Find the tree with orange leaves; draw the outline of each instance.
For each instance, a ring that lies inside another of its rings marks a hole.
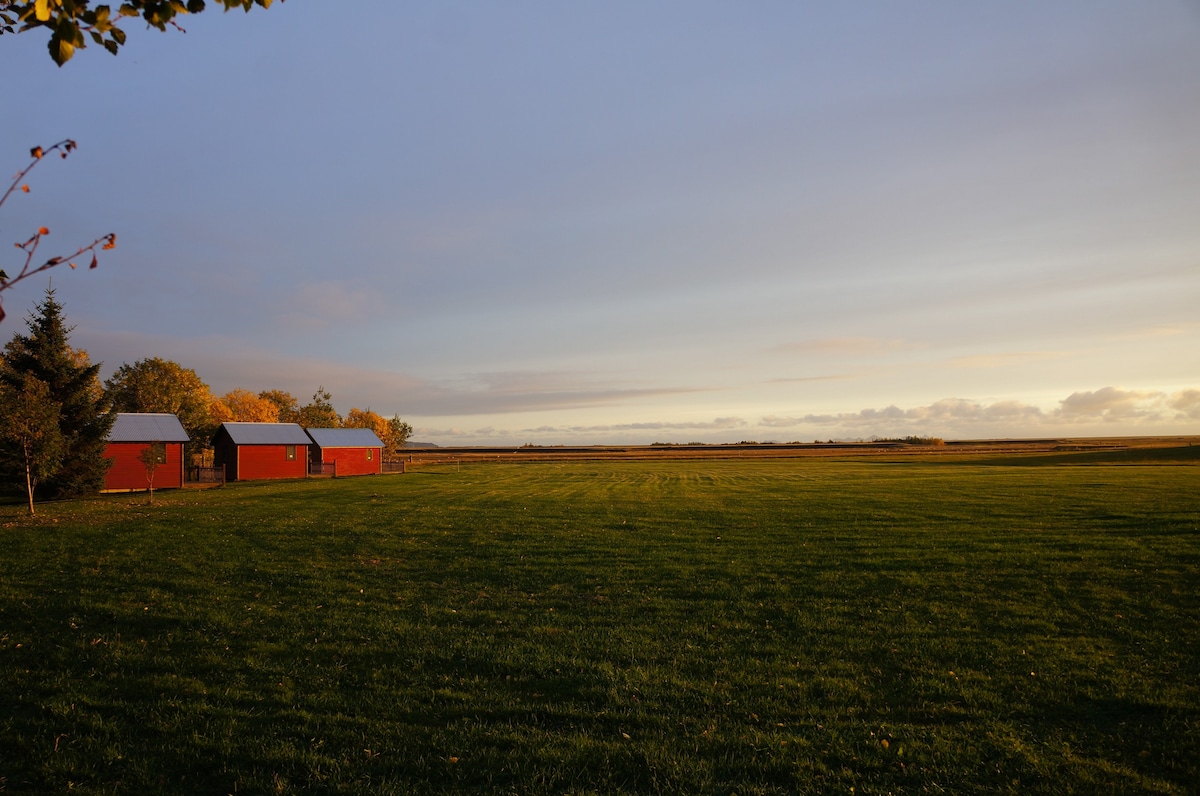
[[[226,422],[278,422],[279,418],[276,404],[249,391],[239,388],[231,391],[212,402],[210,409],[214,425]]]

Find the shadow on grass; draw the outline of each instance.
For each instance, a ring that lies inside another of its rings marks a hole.
[[[960,466],[964,464],[984,466],[1019,467],[1033,467],[1075,465],[1163,465],[1178,464],[1183,465],[1200,464],[1200,444],[1166,448],[1133,448],[1114,450],[1076,451],[1013,455],[991,455],[974,459],[967,457],[927,457],[920,460],[921,464]]]

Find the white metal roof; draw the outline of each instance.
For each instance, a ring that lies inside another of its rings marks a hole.
[[[225,422],[218,430],[224,428],[234,443],[240,445],[270,444],[275,445],[308,445],[311,441],[301,426],[294,423],[236,422]]]
[[[322,448],[344,448],[357,447],[361,448],[370,447],[380,448],[384,445],[373,430],[362,428],[310,428],[306,431],[316,445]]]
[[[142,442],[185,443],[189,441],[189,436],[176,416],[169,413],[118,413],[108,436],[108,442]]]

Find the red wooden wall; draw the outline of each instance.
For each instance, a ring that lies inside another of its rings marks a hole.
[[[286,445],[236,445],[236,464],[230,467],[227,459],[227,479],[240,481],[264,479],[303,478],[307,477],[308,459],[308,451],[306,445],[295,445],[296,453],[295,461],[286,460]]]
[[[336,462],[336,476],[342,476],[377,474],[381,472],[382,451],[378,448],[338,448],[328,447],[319,449],[322,462],[327,463]],[[367,454],[370,450],[372,458],[368,461]]]
[[[109,443],[105,450],[105,457],[113,460],[106,475],[104,490],[148,490],[145,466],[140,459],[141,452],[149,447],[150,443]],[[180,488],[183,484],[183,443],[164,443],[166,454],[166,462],[156,467],[154,479],[154,488]]]

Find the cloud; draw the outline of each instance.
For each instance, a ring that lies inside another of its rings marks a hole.
[[[1115,335],[1115,339],[1138,340],[1158,340],[1163,338],[1176,337],[1195,332],[1200,325],[1196,323],[1176,323],[1171,325],[1158,325],[1139,328],[1123,334]]]
[[[890,423],[903,426],[936,422],[960,423],[1038,422],[1047,417],[1039,407],[1014,401],[1006,401],[988,404],[962,398],[946,398],[928,405],[905,409],[892,405],[881,409],[869,408],[850,413],[824,414],[810,414],[794,417],[768,416],[761,418],[760,425],[772,428],[792,428],[802,426],[838,426],[850,429],[862,429],[878,427],[880,423]]]
[[[420,413],[441,415],[470,414],[498,414],[590,408],[629,402],[645,398],[682,395],[706,391],[706,388],[686,387],[652,387],[618,386],[611,381],[590,373],[521,371],[468,374],[458,378],[425,385],[426,393],[418,397],[423,405],[429,404],[431,408]]]
[[[309,282],[294,289],[275,308],[278,320],[291,328],[316,329],[340,328],[370,325],[388,308],[380,291],[362,279],[349,280]]]
[[[472,373],[445,379],[425,379],[411,374],[315,357],[284,356],[243,340],[216,335],[199,338],[173,338],[162,335],[92,332],[75,341],[91,353],[93,361],[105,362],[105,377],[122,363],[153,356],[168,358],[196,371],[217,395],[238,387],[251,390],[282,389],[305,401],[319,385],[331,391],[335,407],[344,412],[353,406],[370,407],[379,413],[432,416],[487,415],[590,408],[631,402],[646,398],[683,395],[708,391],[708,387],[659,387],[617,383],[600,373],[562,371],[504,371]]]
[[[839,337],[837,338],[821,338],[785,343],[776,346],[773,350],[792,354],[826,354],[843,356],[852,355],[865,355],[891,353],[896,351],[917,349],[923,347],[901,339],[888,339],[869,337]]]
[[[1064,418],[1070,420],[1093,420],[1097,419],[1110,422],[1157,418],[1161,416],[1167,396],[1160,392],[1125,390],[1110,386],[1094,391],[1073,393],[1060,402],[1059,414]]]
[[[1170,407],[1176,410],[1182,418],[1200,419],[1200,390],[1194,389],[1189,389],[1173,394],[1169,402]]]
[[[546,425],[516,430],[488,427],[471,431],[458,427],[417,427],[414,432],[414,438],[443,440],[448,445],[517,444],[541,439],[554,443],[575,442],[582,444],[613,444],[617,438],[625,440],[619,444],[648,444],[651,440],[639,432],[695,431],[700,432],[725,431],[745,427],[748,423],[740,417],[719,417],[709,421],[651,421],[593,425]]]
[[[425,427],[418,427],[414,429],[413,437],[432,437],[436,438],[449,437],[467,437],[473,434],[463,429],[455,427],[441,429]]]
[[[1028,352],[1013,352],[993,354],[984,354],[960,357],[948,360],[945,364],[951,368],[974,369],[988,369],[1005,367],[1025,362],[1057,358],[1064,355],[1058,352],[1030,351]]]
[[[800,377],[785,377],[769,379],[766,383],[774,384],[783,383],[812,382],[849,380],[853,379],[860,378],[862,374],[852,373],[847,374],[827,375]]]
[[[1014,401],[1003,401],[988,405],[965,399],[951,398],[938,401],[928,406],[911,409],[904,414],[907,419],[922,421],[932,420],[969,421],[988,423],[997,422],[1010,422],[1016,420],[1024,422],[1036,422],[1045,417],[1041,409],[1035,406]]]
[[[727,430],[744,427],[748,424],[742,417],[720,417],[710,421],[669,422],[665,421],[653,421],[616,424],[580,426],[542,426],[537,428],[525,429],[520,433],[569,433],[576,434],[654,430]]]
[[[1060,427],[1078,427],[1086,424],[1124,422],[1134,427],[1174,420],[1200,419],[1200,390],[1187,389],[1168,396],[1164,392],[1129,390],[1110,386],[1093,391],[1078,391],[1059,401],[1059,407],[1048,412],[1033,404],[1010,400],[988,404],[970,399],[948,398],[924,405],[903,409],[894,405],[883,408],[866,408],[857,412],[787,416],[770,415],[761,418],[759,425],[766,428],[786,429],[808,427],[834,428],[844,434],[863,435],[870,433],[890,435],[905,434],[917,429],[931,429],[947,435],[988,435],[992,429],[1000,429],[1007,433],[1034,433]]]
[[[763,416],[758,425],[769,428],[792,428],[805,425],[824,425],[835,421],[836,416],[832,415],[809,415],[798,417]]]

